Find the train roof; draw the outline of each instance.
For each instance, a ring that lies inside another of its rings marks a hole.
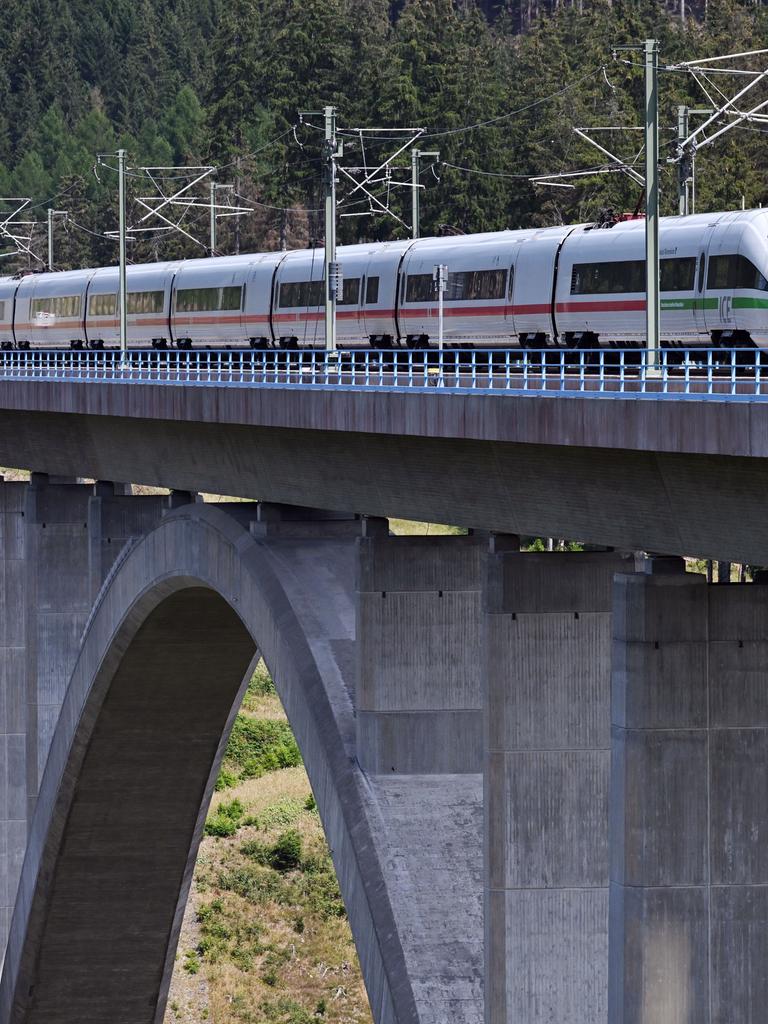
[[[693,214],[684,217],[676,216],[660,217],[660,223],[662,227],[671,228],[702,229],[724,221],[735,223],[756,222],[768,219],[768,209],[755,209],[740,211],[721,211]],[[597,228],[586,225],[580,225],[576,230],[585,230],[598,231],[609,230],[614,233],[620,232],[645,231],[645,217],[619,222],[614,225],[603,228]]]

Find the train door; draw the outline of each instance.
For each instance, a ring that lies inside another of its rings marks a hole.
[[[341,292],[337,299],[337,341],[346,346],[359,346],[367,342],[363,307],[366,272],[369,262],[367,254],[361,253],[351,246],[339,252],[342,272],[342,285]]]
[[[515,318],[514,313],[516,288],[515,290],[516,267],[522,242],[516,242],[510,249],[508,263],[507,291],[505,303],[505,320],[509,328],[509,335],[515,335],[518,333],[515,326]]]
[[[718,220],[714,226],[708,230],[708,244],[706,248],[706,285],[701,293],[704,318],[704,330],[712,335],[713,340],[725,335],[727,339],[735,328],[734,305],[735,276],[741,231],[728,215]]]

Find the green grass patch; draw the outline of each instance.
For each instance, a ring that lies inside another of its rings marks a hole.
[[[279,769],[300,766],[302,761],[298,746],[287,722],[251,718],[241,712],[236,718],[224,758],[224,763],[215,787],[221,791],[247,779],[262,777],[265,773]]]
[[[205,826],[205,834],[222,838],[233,836],[244,822],[244,807],[237,798],[229,802],[220,804],[216,812],[208,817]]]

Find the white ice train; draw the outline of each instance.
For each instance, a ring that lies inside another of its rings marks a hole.
[[[432,273],[436,264],[446,264],[449,272],[445,306],[445,344],[458,348],[630,347],[644,343],[645,311],[644,221],[631,219],[608,227],[557,227],[339,247],[344,284],[336,322],[340,347],[424,348],[437,344],[437,307]],[[128,270],[127,318],[131,348],[299,348],[324,346],[323,250],[303,250],[130,266]],[[768,348],[768,211],[756,210],[666,218],[661,221],[661,334],[666,347],[740,346]],[[119,340],[117,271],[116,267],[0,278],[0,348],[113,348]]]

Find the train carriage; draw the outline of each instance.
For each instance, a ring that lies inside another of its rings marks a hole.
[[[171,337],[177,348],[190,348],[194,345],[205,347],[213,345],[229,346],[246,344],[249,335],[244,321],[247,281],[254,257],[250,256],[215,258],[185,261],[180,264],[174,278],[171,305]]]
[[[660,227],[660,337],[666,347],[687,347],[703,345],[768,345],[768,279],[768,213],[752,211],[662,219]],[[644,222],[639,219],[608,228],[575,230],[564,244],[559,264],[556,289],[555,317],[561,343],[568,345],[645,345],[645,249]]]
[[[321,347],[324,343],[324,255],[321,249],[313,249],[285,253],[276,270],[273,292],[272,329],[276,346],[284,348],[303,347]]]
[[[126,273],[127,299],[127,328],[132,345],[140,347],[165,347],[170,341],[169,319],[172,283],[180,262],[128,266]],[[85,327],[88,347],[96,349],[119,344],[119,273],[117,268],[106,268],[96,271],[88,285]]]
[[[86,342],[84,318],[87,287],[95,271],[90,269],[50,274],[28,275],[20,281],[16,294],[14,321],[15,342],[18,348],[25,349],[32,347],[57,348],[84,347]]]
[[[397,336],[395,309],[398,268],[403,254],[412,242],[345,246],[339,248],[336,255],[342,271],[342,287],[337,302],[337,342],[354,348],[370,341],[388,346]],[[277,269],[274,289],[273,332],[280,347],[323,347],[325,343],[325,288],[324,279],[325,253],[321,248],[286,254]]]
[[[411,241],[394,241],[355,247],[344,247],[340,250],[343,270],[347,276],[347,251],[355,249],[361,250],[363,262],[361,286],[361,306],[362,312],[361,337],[368,340],[373,347],[391,348],[400,338],[400,330],[396,319],[399,277],[405,254],[415,244]]]
[[[444,297],[444,339],[450,343],[460,340],[483,345],[512,333],[507,317],[509,271],[514,243],[511,238],[496,241],[467,239],[463,245],[447,244],[439,239],[417,242],[405,253],[401,273],[398,314],[400,329],[410,347],[421,347],[438,337],[438,302],[433,271],[438,264],[447,267],[447,282]]]
[[[768,261],[766,257],[766,242],[768,238],[768,214],[757,210],[756,215],[748,217],[728,215],[722,216],[712,230],[707,252],[706,289],[703,313],[706,329],[717,343],[727,345],[739,345],[750,341],[760,347],[768,347]]]

